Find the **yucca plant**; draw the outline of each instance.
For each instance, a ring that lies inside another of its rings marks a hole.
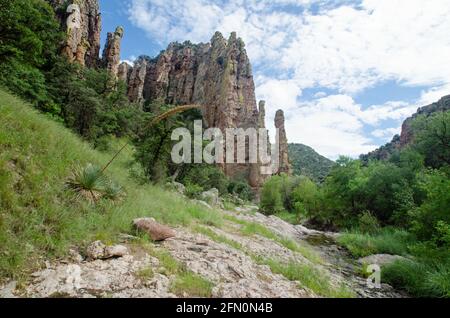
[[[106,184],[104,191],[103,197],[110,200],[115,201],[120,201],[125,195],[125,193],[122,187],[118,184],[113,181],[109,180]]]
[[[107,187],[108,181],[104,175],[100,167],[90,164],[85,167],[78,166],[74,169],[66,184],[70,189],[77,193],[78,196],[85,198],[91,201],[96,202],[101,198]]]

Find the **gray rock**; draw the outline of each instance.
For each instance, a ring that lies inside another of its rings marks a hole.
[[[211,189],[200,194],[200,199],[203,201],[207,202],[209,205],[214,206],[220,206],[221,202],[218,189],[214,188]]]
[[[83,257],[80,254],[76,249],[70,249],[69,252],[69,260],[70,260],[75,263],[79,263],[83,261]]]
[[[212,206],[207,203],[204,201],[199,200],[195,199],[190,201],[192,202],[208,209],[212,209]]]
[[[128,248],[122,245],[107,246],[100,241],[95,241],[88,246],[86,252],[87,256],[89,260],[102,260],[115,257],[122,257],[128,254]]]
[[[15,288],[16,290],[17,283],[16,281],[12,281],[10,282],[4,286],[1,286],[0,289],[0,298],[16,298],[18,297],[14,295]]]
[[[126,246],[120,245],[113,245],[115,246],[110,246],[105,248],[105,253],[104,257],[107,258],[118,257],[122,257],[126,255],[128,255],[128,250]]]
[[[100,259],[104,258],[106,245],[105,245],[100,241],[96,241],[92,243],[87,247],[86,252],[87,257],[92,260]]]

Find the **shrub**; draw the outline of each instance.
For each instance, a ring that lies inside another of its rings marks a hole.
[[[260,208],[263,213],[267,215],[275,214],[284,211],[283,202],[281,192],[281,186],[280,177],[276,176],[269,179],[264,185],[261,191],[261,195]]]
[[[304,177],[301,181],[299,185],[293,190],[292,195],[293,200],[296,213],[301,215],[314,218],[318,216],[321,210],[320,207],[320,196],[318,186],[308,178]]]
[[[380,227],[379,223],[376,217],[375,217],[368,211],[366,211],[358,217],[358,226],[359,230],[363,233],[375,233],[379,231]]]
[[[243,181],[231,181],[228,186],[228,192],[231,194],[237,195],[240,199],[249,201],[253,199],[254,195],[254,193],[248,183]]]
[[[203,188],[200,186],[196,184],[187,184],[186,187],[185,193],[187,197],[191,198],[198,199],[200,195],[203,191]]]
[[[444,172],[438,171],[429,171],[422,175],[419,185],[426,194],[426,198],[422,204],[417,208],[410,211],[411,223],[411,231],[417,235],[420,240],[432,240],[435,234],[436,228],[439,224],[450,224],[450,202],[450,179]]]

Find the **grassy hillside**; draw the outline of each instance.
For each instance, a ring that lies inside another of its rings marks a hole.
[[[303,175],[308,177],[317,182],[323,181],[330,171],[335,162],[319,154],[312,148],[302,144],[295,144],[291,143],[288,146],[290,160],[294,170],[294,174],[299,175]]]
[[[41,265],[46,258],[54,258],[64,256],[71,245],[82,246],[96,239],[101,239],[107,242],[115,241],[119,233],[130,232],[132,219],[136,217],[151,216],[162,222],[172,225],[187,225],[194,221],[207,224],[216,224],[221,222],[221,216],[196,205],[185,202],[181,197],[155,186],[140,184],[130,176],[130,168],[135,170],[139,168],[131,164],[132,149],[128,148],[107,170],[106,175],[125,188],[126,196],[123,201],[116,203],[102,200],[95,204],[77,198],[65,185],[68,177],[76,166],[91,163],[102,166],[108,162],[114,152],[104,153],[95,150],[66,128],[41,114],[17,98],[0,89],[0,280],[7,277],[16,279]],[[121,142],[116,140],[114,149],[120,147]]]

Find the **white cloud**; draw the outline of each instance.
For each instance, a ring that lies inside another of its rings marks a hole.
[[[123,63],[124,62],[131,66],[134,66],[134,62],[137,58],[137,57],[133,55],[131,56],[127,59],[124,59],[119,62]]]
[[[435,101],[444,95],[450,94],[450,18],[449,0],[361,0],[336,2],[332,0],[277,0],[273,1],[243,0],[220,1],[215,0],[131,0],[128,17],[135,25],[145,30],[151,39],[156,39],[163,46],[172,41],[180,41],[207,42],[217,29],[226,35],[235,30],[247,45],[247,51],[254,66],[258,98],[267,100],[268,120],[272,122],[275,109],[282,108],[286,112],[289,141],[309,144],[334,159],[338,154],[356,155],[377,148],[371,137],[385,138],[393,129],[383,129],[378,126],[386,120],[402,121],[419,107]],[[364,107],[355,103],[353,96],[387,80],[396,82],[400,85],[431,87],[423,92],[418,102],[396,101]],[[338,90],[339,94],[327,96],[323,93],[317,94],[312,101],[302,101],[302,91],[309,88]],[[373,133],[366,135],[362,129],[372,125]],[[316,4],[319,10],[315,12],[310,4]],[[286,5],[297,7],[287,10]]]
[[[423,106],[428,105],[439,100],[442,96],[450,95],[450,83],[448,83],[448,84],[436,87],[423,91],[422,92],[419,104]]]
[[[303,88],[317,86],[335,88],[347,93],[353,93],[369,87],[382,80],[395,79],[410,85],[441,85],[449,83],[450,65],[448,58],[450,54],[450,38],[448,34],[450,27],[450,6],[447,0],[363,0],[358,7],[347,4],[313,14],[308,8],[310,3],[320,3],[326,8],[331,1],[322,0],[308,1],[279,0],[267,2],[234,0],[224,3],[218,0],[132,0],[129,12],[131,21],[148,32],[151,38],[164,42],[189,39],[195,42],[209,40],[214,30],[219,30],[227,34],[235,30],[247,43],[252,61],[276,68],[282,67],[284,71],[293,73],[293,79]],[[279,5],[305,6],[303,14],[285,10]]]
[[[394,136],[401,133],[401,128],[399,127],[397,128],[392,128],[380,129],[374,130],[371,134],[375,137],[379,138],[384,139],[387,141],[389,140]]]
[[[375,127],[386,121],[395,121],[400,126],[402,119],[414,113],[416,107],[402,102],[388,102],[382,105],[372,106],[365,109],[354,101],[353,97],[346,95],[331,95],[306,102],[298,102],[296,109],[292,109],[286,117],[286,128],[289,141],[303,143],[311,146],[324,155],[336,160],[340,154],[355,157],[375,149],[377,145],[370,136],[365,136],[363,128],[369,126]],[[399,128],[390,128],[382,130],[377,128],[372,134],[375,138],[383,138],[387,141],[399,132]],[[272,115],[275,110],[269,108]],[[268,120],[273,121],[273,114]]]

